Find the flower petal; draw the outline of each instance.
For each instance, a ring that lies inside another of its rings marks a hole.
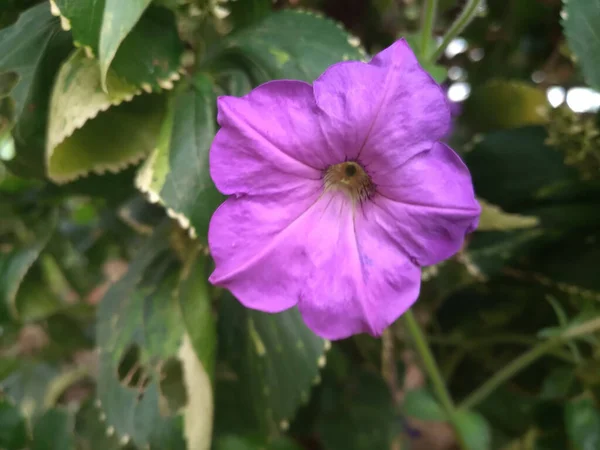
[[[322,199],[314,207],[313,217],[320,221],[307,235],[307,251],[310,256],[312,269],[307,275],[304,288],[298,307],[306,323],[314,332],[322,337],[333,340],[365,332],[379,337],[384,329],[392,323],[415,302],[418,296],[420,285],[420,270],[394,243],[378,224],[367,219],[359,210],[353,211],[352,207],[343,195],[328,194],[331,198],[326,202]]]
[[[471,178],[468,170],[457,154],[445,144],[436,143],[431,150],[423,152],[406,162],[398,172],[390,171],[387,184],[381,179],[377,179],[377,194],[371,200],[365,213],[387,230],[390,236],[395,236],[396,243],[403,248],[416,263],[421,266],[435,264],[455,254],[462,247],[465,236],[476,228],[480,212],[480,207],[475,198]]]
[[[450,126],[450,112],[447,100],[442,90],[421,67],[405,40],[400,40],[374,57],[369,64],[357,62],[344,62],[332,66],[314,82],[313,88],[316,102],[321,111],[321,122],[328,142],[337,149],[343,149],[348,159],[358,159],[372,174],[392,166],[397,167],[415,154],[431,147],[437,141],[447,134]]]
[[[246,307],[269,312],[279,312],[296,304],[301,286],[305,276],[303,249],[296,241],[302,237],[298,229],[302,228],[303,217],[317,199],[322,190],[320,182],[302,180],[290,186],[288,190],[274,195],[232,197],[226,200],[217,210],[211,219],[208,236],[209,245],[216,267],[209,279],[211,283],[228,288]]]
[[[218,121],[221,127],[212,144],[210,154],[210,165],[211,175],[218,189],[225,194],[243,194],[272,193],[287,189],[287,183],[295,183],[299,179],[319,179],[326,167],[334,162],[328,152],[328,145],[321,132],[317,117],[312,88],[309,84],[299,81],[279,80],[263,84],[241,98],[227,96],[218,98]]]

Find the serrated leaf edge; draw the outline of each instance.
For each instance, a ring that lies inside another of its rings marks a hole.
[[[190,238],[195,239],[197,238],[197,232],[191,222],[183,213],[180,213],[169,207],[167,207],[159,193],[150,188],[152,176],[152,172],[151,168],[155,159],[158,155],[159,149],[155,148],[151,153],[143,167],[141,167],[135,179],[135,187],[142,192],[148,201],[153,204],[157,204],[164,208],[169,217],[177,221],[181,228],[187,231]]]
[[[93,173],[101,176],[107,172],[117,173],[140,162],[149,154],[146,150],[135,154],[130,158],[122,161],[116,164],[101,164],[94,167],[90,170],[80,171],[67,176],[59,176],[53,175],[51,178],[53,182],[60,185],[68,183],[88,176]],[[149,84],[149,90],[143,89],[139,89],[132,94],[130,94],[116,101],[112,101],[108,104],[98,109],[96,113],[83,120],[76,121],[75,126],[70,134],[62,136],[60,141],[57,141],[52,152],[46,151],[46,164],[48,165],[55,148],[80,129],[89,121],[97,117],[101,112],[105,112],[113,106],[118,106],[123,103],[132,101],[135,98],[143,94],[143,90],[150,94],[155,93],[159,93],[160,89],[153,90]],[[163,90],[170,90],[174,88],[174,82],[181,78],[179,71],[175,71],[168,78],[157,81]]]

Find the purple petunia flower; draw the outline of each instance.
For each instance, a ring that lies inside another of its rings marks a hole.
[[[210,223],[209,246],[217,266],[209,281],[229,289],[246,307],[274,313],[297,305],[307,325],[323,338],[338,339],[364,332],[377,336],[411,306],[419,295],[422,266],[436,264],[460,250],[466,234],[476,228],[480,210],[474,195],[470,174],[458,155],[439,140],[448,132],[451,120],[449,106],[442,90],[421,67],[406,42],[402,39],[375,56],[370,63],[347,61],[330,66],[312,85],[299,81],[282,80],[265,83],[242,98],[220,97],[218,101],[218,121],[221,127],[215,138],[210,153],[210,173],[219,191],[230,196],[216,211]]]

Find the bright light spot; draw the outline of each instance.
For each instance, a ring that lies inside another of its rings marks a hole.
[[[457,66],[453,66],[448,69],[448,76],[450,80],[456,81],[461,80],[465,76],[465,72],[463,68]]]
[[[485,52],[482,48],[474,48],[469,51],[468,56],[471,61],[477,62],[484,58]]]
[[[553,86],[548,88],[546,92],[547,97],[548,101],[551,105],[551,106],[555,108],[559,106],[565,101],[566,93],[565,88],[558,86]]]
[[[470,96],[471,88],[469,84],[465,82],[455,82],[448,88],[447,95],[450,100],[454,102],[461,102],[465,100]]]
[[[595,112],[600,109],[600,93],[585,87],[575,87],[568,90],[566,98],[567,104],[575,113],[582,113]]]
[[[445,54],[447,58],[451,59],[457,55],[466,51],[468,47],[468,42],[463,38],[459,37],[454,39],[450,42],[445,50]]]
[[[0,160],[8,161],[13,159],[15,155],[15,148],[14,141],[10,133],[6,133],[4,137],[0,137]]]
[[[531,78],[534,83],[540,83],[544,81],[546,77],[546,76],[545,72],[541,71],[536,71],[532,73]]]

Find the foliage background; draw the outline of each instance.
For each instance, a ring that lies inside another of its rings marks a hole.
[[[600,3],[590,0],[438,0],[236,0],[225,3],[215,0],[2,0],[0,14],[0,449],[40,449],[339,450],[415,449],[600,450],[600,316],[600,182],[599,91],[600,78]],[[400,320],[381,339],[359,336],[332,344],[313,336],[295,310],[272,316],[244,309],[229,294],[206,284],[211,262],[205,246],[208,220],[222,199],[208,175],[207,153],[216,130],[215,99],[220,94],[242,95],[260,83],[280,77],[312,81],[329,65],[344,59],[365,59],[404,35],[429,71],[457,99],[451,144],[465,158],[484,209],[480,227],[457,257],[424,271],[422,295],[413,312],[425,332],[453,403],[441,396],[408,322]],[[433,34],[442,37],[462,11],[470,11],[470,25],[439,57],[422,24],[422,11],[437,3]]]

